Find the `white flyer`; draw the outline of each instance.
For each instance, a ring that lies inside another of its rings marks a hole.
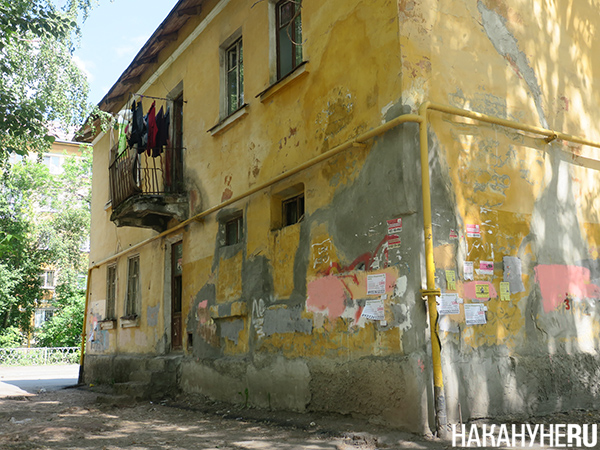
[[[383,299],[378,299],[376,300],[366,300],[366,304],[360,316],[371,320],[378,320],[380,321],[385,319],[384,304]]]
[[[455,314],[459,314],[460,312],[459,301],[457,293],[443,293],[442,295],[437,297],[438,302],[437,307],[438,312],[440,315]]]
[[[385,294],[386,288],[386,273],[382,274],[375,274],[367,276],[367,295],[378,295]]]
[[[486,317],[485,312],[486,310],[485,305],[479,304],[464,304],[465,317],[466,325],[477,325],[486,324]]]
[[[474,272],[474,265],[473,261],[464,261],[463,271],[464,273],[464,279],[467,280],[473,280]]]

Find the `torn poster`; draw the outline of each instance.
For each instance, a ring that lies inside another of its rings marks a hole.
[[[463,271],[465,280],[473,280],[474,272],[474,265],[473,261],[464,261]]]
[[[500,282],[500,297],[501,301],[510,301],[510,283],[508,282]]]
[[[475,284],[476,294],[476,298],[479,299],[490,299],[489,286],[487,283],[477,283]]]
[[[398,233],[402,231],[402,218],[397,218],[399,219],[395,219],[387,220],[387,225],[388,229],[387,234],[389,235],[393,235]]]
[[[455,271],[453,270],[446,270],[445,273],[446,275],[447,289],[452,290],[456,290],[456,278]]]
[[[386,286],[386,273],[382,274],[375,274],[367,276],[367,295],[376,295],[385,294]]]
[[[467,224],[467,237],[476,238],[481,238],[480,225],[478,224]]]
[[[518,257],[508,256],[503,257],[504,274],[503,281],[510,283],[510,293],[513,294],[521,292],[525,292],[525,288],[522,279],[521,261]]]
[[[465,317],[466,325],[477,325],[486,324],[486,317],[485,312],[487,308],[483,305],[479,304],[464,304]]]
[[[459,314],[460,312],[458,294],[454,293],[443,293],[442,295],[437,297],[438,302],[437,307],[438,312],[440,315],[453,314]]]
[[[401,246],[401,240],[399,236],[397,235],[388,235],[388,241],[387,239],[388,247],[389,249],[393,249],[398,248]]]
[[[376,300],[366,300],[365,306],[360,316],[371,320],[385,320],[384,304],[383,299],[378,299]]]
[[[480,261],[480,274],[487,275],[493,275],[494,271],[494,265],[493,261]]]

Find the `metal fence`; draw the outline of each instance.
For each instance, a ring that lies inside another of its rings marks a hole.
[[[38,365],[61,364],[75,364],[79,363],[80,355],[80,347],[44,347],[40,348],[0,348],[0,366],[19,366]]]

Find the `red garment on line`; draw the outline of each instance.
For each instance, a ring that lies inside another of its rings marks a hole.
[[[156,120],[155,106],[155,102],[153,102],[149,110],[147,115],[148,119],[148,139],[146,148],[147,150],[147,155],[150,156],[152,148],[156,146],[156,138],[158,131]]]

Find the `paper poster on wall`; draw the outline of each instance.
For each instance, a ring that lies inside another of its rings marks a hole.
[[[390,235],[396,234],[402,231],[402,218],[398,218],[396,219],[387,220],[387,228],[388,226],[387,234]]]
[[[367,276],[367,295],[376,295],[385,294],[386,286],[386,274],[375,274]]]
[[[384,304],[383,299],[379,299],[375,300],[367,300],[360,316],[371,320],[377,320],[381,321],[385,319]]]
[[[479,299],[490,299],[489,286],[487,283],[476,283],[475,286],[476,294],[476,298]]]
[[[510,301],[510,283],[508,282],[500,282],[500,297],[501,301]]]
[[[449,236],[450,239],[458,239],[459,237],[457,231],[453,229],[450,229]]]
[[[487,275],[493,275],[494,273],[494,262],[492,261],[480,261],[480,274]]]
[[[481,238],[480,225],[478,224],[468,224],[466,225],[467,229],[467,237],[474,238]]]
[[[477,325],[486,324],[485,306],[480,304],[464,304],[465,317],[466,325]]]
[[[399,236],[397,235],[389,235],[387,240],[388,244],[388,248],[392,249],[399,248],[401,245],[401,240]]]
[[[446,270],[445,273],[446,275],[447,289],[452,290],[456,290],[456,278],[455,271],[453,270]]]
[[[464,261],[463,271],[465,280],[471,280],[471,282],[474,278],[474,265],[473,261]]]
[[[455,314],[459,314],[460,312],[459,301],[458,294],[454,293],[444,293],[440,296],[436,298],[438,302],[437,307],[438,312],[440,315]]]

